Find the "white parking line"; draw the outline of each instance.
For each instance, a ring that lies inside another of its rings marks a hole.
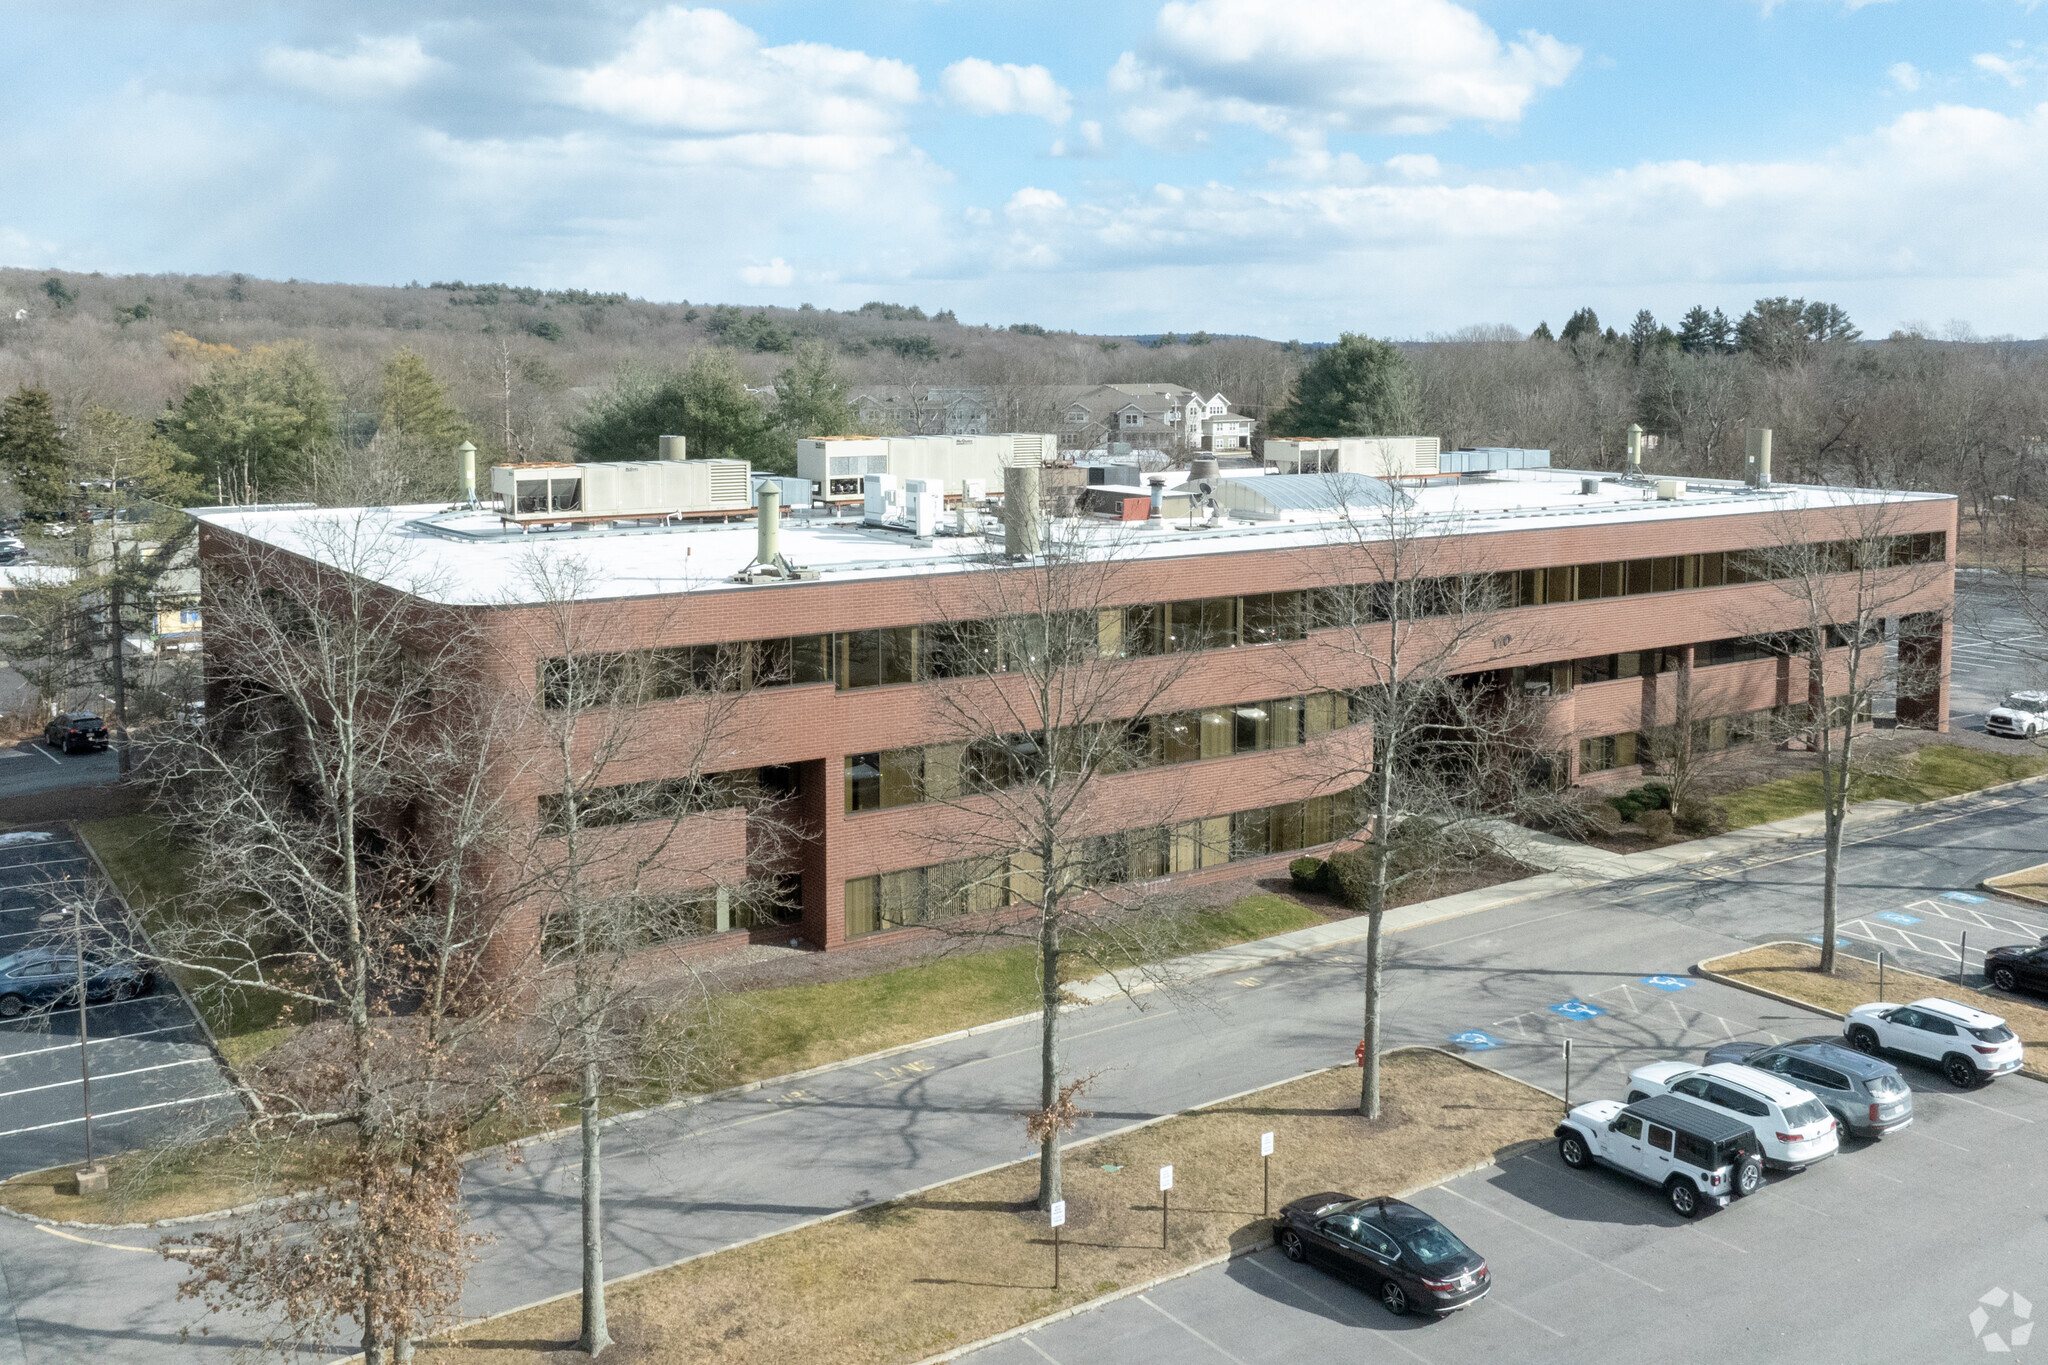
[[[1918,1130],[1919,1136],[1951,1148],[1960,1152],[1969,1153],[1971,1149],[1958,1145],[1936,1136],[1923,1128]]]
[[[1246,1365],[1241,1359],[1157,1304],[1146,1294],[1140,1293],[1137,1298],[1172,1323],[1197,1340],[1208,1346],[1218,1354],[1238,1365]]]
[[[132,1005],[166,997],[147,995],[143,996],[132,996],[124,1001],[107,1000],[97,1004],[87,1004],[86,1011],[101,1010],[126,1005]],[[40,1023],[49,1018],[48,1014],[27,1013],[12,1020],[0,1020],[0,1028]],[[76,1005],[66,1005],[52,1012],[68,1017],[77,1014]]]
[[[33,751],[45,757],[55,765],[61,768],[63,765],[61,761],[45,747],[40,745],[33,746]]]
[[[1512,1217],[1468,1197],[1445,1185],[1437,1187],[1442,1192],[1489,1213],[1542,1239],[1573,1252],[1619,1275],[1659,1293],[1665,1292],[1660,1287],[1602,1259],[1592,1254],[1530,1226]]]
[[[203,1095],[92,1115],[96,1123],[137,1113],[182,1106],[223,1098],[236,1098],[233,1091],[220,1091]],[[33,1132],[78,1124],[84,1121],[81,1117],[0,1132],[0,1138],[7,1138]]]
[[[94,1046],[114,1042],[120,1042],[170,1031],[189,1031],[197,1026],[189,1022],[129,1033],[113,1034],[88,1039],[87,1046]],[[78,1046],[76,1042],[65,1042],[40,1048],[26,1049],[14,1052],[0,1052],[0,1068],[17,1059],[40,1055],[54,1051],[76,1052]]]
[[[1489,1296],[1488,1302],[1546,1331],[1559,1338],[1564,1338],[1566,1334],[1514,1307],[1497,1296]]]
[[[1035,1343],[1031,1336],[1026,1335],[1020,1338],[1027,1347],[1053,1365],[1062,1365],[1057,1359]]]
[[[1947,1095],[1946,1099],[1967,1104],[2023,1123],[2034,1124],[2036,1120],[2016,1114],[1958,1095]]]
[[[91,1079],[98,1081],[104,1081],[156,1071],[200,1064],[210,1064],[212,1059],[209,1055],[115,1072],[96,1075]],[[65,1080],[0,1093],[0,1101],[23,1095],[81,1084],[81,1078],[73,1077]]]

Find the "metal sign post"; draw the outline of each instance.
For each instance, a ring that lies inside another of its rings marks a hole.
[[[1059,1289],[1060,1273],[1060,1231],[1066,1220],[1066,1206],[1064,1200],[1053,1201],[1049,1213],[1050,1226],[1052,1231],[1054,1256],[1053,1277],[1053,1290]]]
[[[1262,1216],[1270,1216],[1270,1162],[1274,1147],[1274,1135],[1271,1131],[1261,1134],[1260,1147],[1263,1168],[1262,1181]]]
[[[1877,1001],[1882,1002],[1884,998],[1884,977],[1885,967],[1883,950],[1879,948],[1877,959]]]
[[[1170,1192],[1173,1186],[1173,1168],[1170,1164],[1160,1167],[1159,1186],[1162,1197],[1162,1249],[1168,1248],[1168,1220],[1170,1209]]]
[[[1571,1106],[1571,1078],[1572,1040],[1567,1037],[1563,1043],[1564,1081],[1564,1101],[1568,1111]]]
[[[1967,930],[1962,933],[1959,955],[1957,982],[1959,986],[1964,985],[1967,960]]]

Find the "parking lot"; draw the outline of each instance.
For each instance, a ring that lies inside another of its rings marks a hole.
[[[64,753],[37,742],[26,741],[17,744],[0,746],[0,798],[30,795],[42,792],[112,782],[118,777],[118,755],[111,748],[97,752]]]
[[[1488,1258],[1495,1285],[1488,1299],[1443,1321],[1389,1315],[1366,1290],[1268,1250],[1167,1283],[973,1354],[975,1365],[1077,1365],[1081,1362],[1408,1360],[1450,1365],[1468,1362],[1777,1360],[1923,1362],[1977,1358],[2027,1345],[2033,1320],[2048,1310],[2048,1187],[2038,1172],[2042,1138],[2048,1134],[2048,1086],[2015,1077],[1966,1095],[1907,1065],[1917,1108],[1914,1126],[1877,1144],[1854,1144],[1801,1174],[1775,1177],[1755,1196],[1689,1223],[1672,1213],[1657,1190],[1605,1169],[1571,1171],[1547,1144],[1409,1197]]]
[[[188,1004],[170,983],[162,980],[153,994],[132,1000],[91,1005],[85,1012],[95,1154],[117,1151],[241,1114],[241,1102],[223,1075]],[[75,1005],[0,1022],[0,1177],[80,1160],[86,1151],[78,1015]],[[0,955],[46,943],[71,941],[68,890],[97,877],[88,855],[66,834],[43,831],[19,831],[0,836]],[[87,928],[88,943],[105,943],[108,938]]]

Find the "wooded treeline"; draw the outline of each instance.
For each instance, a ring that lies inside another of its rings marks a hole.
[[[1744,426],[1775,429],[1779,478],[1954,491],[1980,533],[2035,502],[2048,426],[2048,346],[1900,332],[1873,343],[1834,304],[1766,298],[1735,314],[1701,305],[1667,326],[1643,310],[1623,332],[1581,309],[1556,333],[1481,326],[1364,355],[1347,349],[1185,333],[1148,339],[958,324],[950,312],[876,301],[853,311],[648,302],[611,295],[456,282],[394,288],[264,281],[240,276],[107,276],[0,270],[0,395],[40,389],[69,447],[100,449],[73,477],[95,477],[117,443],[171,495],[305,497],[325,503],[441,497],[453,490],[452,440],[472,439],[484,459],[622,458],[669,430],[692,436],[692,454],[735,454],[768,468],[788,468],[798,434],[857,429],[851,401],[869,386],[986,386],[1021,417],[1041,406],[1024,397],[1058,385],[1155,381],[1223,393],[1267,433],[1386,434],[1391,427],[1442,437],[1446,445],[1547,446],[1560,466],[1615,467],[1631,421],[1658,438],[1647,462],[1657,471],[1724,477],[1740,474]],[[1318,401],[1295,384],[1311,361],[1326,372]],[[15,473],[40,479],[1,431]],[[80,435],[118,425],[130,419],[117,442]]]

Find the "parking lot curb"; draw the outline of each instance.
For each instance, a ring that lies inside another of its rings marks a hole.
[[[1838,1020],[1846,1020],[1846,1015],[1792,996],[1750,984],[1712,969],[1708,964],[1737,954],[1730,953],[1695,964],[1692,970],[1695,975],[1764,998]],[[2023,1067],[2012,1075],[2048,1084],[2048,1075]],[[1751,946],[1756,947],[1787,947],[1798,948],[1810,946],[1801,941],[1779,940]],[[1845,957],[1874,965],[1873,961],[1853,954],[1841,953]],[[1737,952],[1746,952],[1752,949],[1742,949]]]

